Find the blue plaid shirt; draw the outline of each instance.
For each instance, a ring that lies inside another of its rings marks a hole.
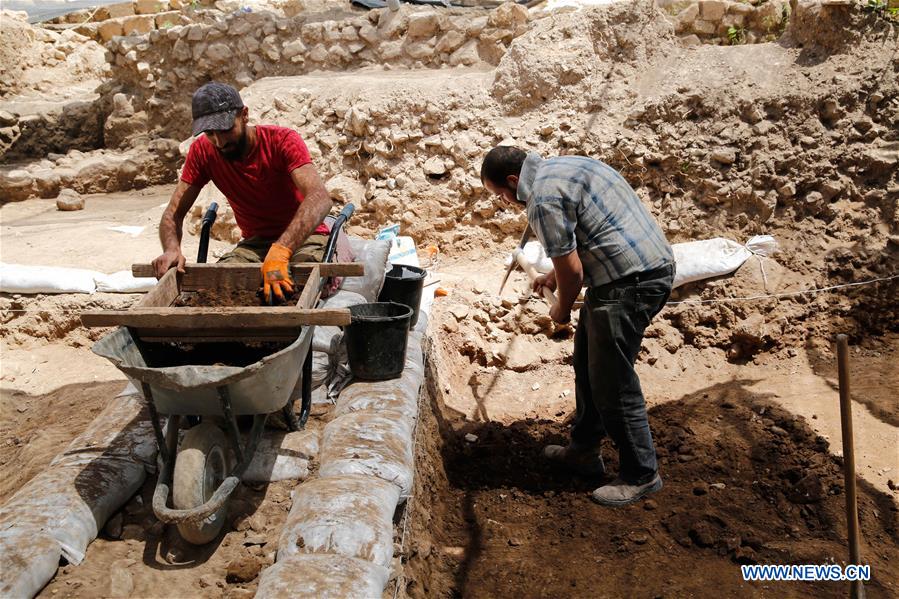
[[[634,191],[619,173],[603,162],[581,156],[568,156],[546,159],[535,153],[529,153],[522,166],[517,191],[517,199],[525,203],[529,222],[550,258],[564,256],[576,249],[583,266],[586,286],[593,287],[609,283],[632,274],[654,270],[674,263],[672,250],[663,233],[648,210],[643,205]]]

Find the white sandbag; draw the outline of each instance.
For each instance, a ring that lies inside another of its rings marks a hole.
[[[539,241],[535,240],[527,242],[521,250],[516,249],[506,257],[504,264],[509,266],[514,258],[516,252],[520,251],[522,253],[529,264],[533,265],[536,270],[541,273],[547,273],[554,269],[552,261],[546,254],[542,245]]]
[[[389,578],[389,569],[369,561],[333,554],[296,554],[277,562],[262,573],[255,597],[259,599],[319,599],[380,598]]]
[[[337,554],[367,560],[389,568],[393,553],[393,516],[399,500],[399,488],[394,484],[374,477],[362,475],[347,475],[315,479],[298,486],[293,492],[293,502],[279,540],[278,553],[279,561],[293,554],[314,553]]]
[[[108,274],[99,273],[95,276],[96,290],[100,292],[119,293],[140,293],[149,291],[157,284],[157,280],[153,277],[134,277],[130,271],[120,271],[107,275]]]
[[[412,421],[400,412],[392,410],[371,411],[367,410],[347,413],[331,421],[324,429],[320,458],[321,462],[319,477],[340,476],[351,474],[361,474],[374,476],[393,483],[400,487],[403,496],[408,496],[411,490],[413,476]]]
[[[357,262],[362,262],[365,266],[365,275],[358,277],[346,277],[342,284],[342,289],[360,294],[369,302],[375,302],[383,285],[390,247],[390,242],[385,240],[365,240],[360,238],[350,237],[350,245]]]
[[[777,251],[777,243],[771,235],[753,236],[744,246],[732,240],[720,238],[681,243],[672,245],[676,266],[676,271],[673,287],[677,287],[691,282],[728,274],[736,270],[752,255],[771,256]]]
[[[111,398],[108,406],[48,467],[15,493],[0,509],[0,531],[12,533],[17,530],[42,530],[56,540],[64,557],[71,563],[80,563],[88,546],[111,515],[139,489],[146,477],[146,468],[152,468],[157,447],[151,426],[142,411],[144,403],[139,395]]]
[[[0,292],[30,294],[44,293],[48,294],[63,293],[93,293],[96,289],[95,277],[99,274],[95,271],[83,269],[59,267],[21,265],[0,263]]]
[[[320,325],[315,327],[312,344],[313,353],[312,366],[312,388],[315,389],[329,382],[335,374],[337,366],[347,360],[342,327]],[[321,308],[344,308],[363,303],[367,301],[362,295],[341,288],[331,296],[323,300],[321,304]]]
[[[286,433],[267,433],[261,438],[250,463],[241,478],[248,482],[272,482],[284,480],[305,480],[309,475],[310,464],[319,451],[319,433],[308,430]]]
[[[49,535],[37,529],[25,529],[20,527],[10,531],[0,532],[0,597],[11,599],[29,599],[37,594],[40,590],[55,574],[59,563],[60,551],[59,544]]]
[[[418,401],[420,389],[424,379],[423,351],[421,346],[422,334],[416,325],[416,330],[410,333],[407,347],[406,360],[403,373],[399,378],[382,381],[355,381],[340,392],[334,412],[336,417],[353,412],[368,410],[377,412],[383,410],[395,411],[414,421],[418,415]]]

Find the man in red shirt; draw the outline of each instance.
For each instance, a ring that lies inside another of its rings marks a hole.
[[[198,89],[192,98],[193,136],[201,134],[190,147],[180,179],[160,222],[159,235],[164,252],[152,262],[158,278],[173,266],[183,272],[185,261],[181,248],[183,220],[204,186],[211,180],[225,196],[232,208],[243,238],[231,252],[221,258],[218,262],[262,262],[262,280],[266,302],[275,299],[283,302],[286,294],[293,293],[293,283],[289,273],[289,262],[321,261],[329,230],[322,222],[332,208],[332,202],[316,171],[305,143],[297,132],[283,127],[266,125],[248,126],[248,111],[236,90],[228,85],[210,82]]]

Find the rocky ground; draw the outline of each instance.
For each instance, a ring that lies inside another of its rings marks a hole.
[[[309,3],[235,14],[237,6],[161,8],[149,30],[103,40],[103,32],[139,26],[131,15],[98,15],[93,28],[72,23],[40,28],[6,12],[0,22],[0,213],[3,262],[87,267],[110,272],[153,259],[157,251],[154,228],[187,148],[188,91],[207,75],[239,85],[254,121],[297,127],[334,198],[358,205],[350,231],[365,236],[394,221],[422,247],[439,247],[435,276],[450,293],[435,306],[430,391],[421,423],[417,494],[432,500],[408,505],[408,524],[397,528],[397,553],[407,565],[390,586],[413,596],[522,594],[623,595],[639,584],[648,596],[701,594],[712,583],[731,594],[838,594],[842,586],[748,587],[737,581],[738,563],[845,560],[833,336],[850,334],[865,555],[875,572],[871,596],[892,596],[899,586],[888,565],[897,558],[897,374],[899,214],[899,59],[893,19],[853,4],[707,2],[620,4],[575,12],[457,9],[447,12],[407,5],[396,15]],[[649,329],[638,364],[650,406],[667,488],[655,500],[614,514],[590,504],[585,493],[599,482],[564,478],[536,460],[541,444],[562,439],[573,408],[570,330],[553,326],[539,301],[520,298],[524,275],[514,274],[503,296],[495,295],[505,256],[520,235],[525,217],[487,196],[478,179],[480,158],[503,140],[549,155],[585,154],[607,161],[628,179],[674,243],[720,236],[744,242],[754,234],[773,234],[782,250],[771,258],[753,257],[732,276],[685,285]],[[2,296],[1,498],[7,496],[50,460],[100,408],[122,376],[87,349],[102,332],[78,328],[79,309],[126,307],[136,296]],[[207,552],[167,553],[173,533],[155,525],[146,507],[149,486],[123,510],[119,525],[91,547],[85,565],[63,567],[45,595],[85,596],[88,588],[147,597],[180,587],[202,596],[249,596],[289,504],[288,484],[245,489],[235,510],[237,529]],[[232,216],[225,209],[214,231],[213,255],[237,240]],[[203,207],[220,196],[208,189],[191,214],[185,241],[191,256]],[[57,212],[54,200],[63,188],[85,197],[84,211]],[[245,64],[222,50],[230,36],[248,58]],[[113,225],[143,226],[135,237],[107,230]],[[634,582],[633,563],[654,574]],[[729,39],[730,27],[744,29],[743,39]],[[185,69],[195,54],[203,69]],[[257,514],[264,524],[242,525]]]

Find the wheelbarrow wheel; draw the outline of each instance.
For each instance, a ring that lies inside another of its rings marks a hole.
[[[227,441],[223,431],[212,423],[205,422],[188,430],[183,439],[175,463],[172,492],[174,507],[178,509],[191,509],[201,505],[208,501],[227,475],[229,468]],[[215,539],[221,530],[226,519],[227,501],[218,510],[204,520],[196,522],[182,522],[177,524],[180,535],[188,542],[197,545],[205,544]]]

